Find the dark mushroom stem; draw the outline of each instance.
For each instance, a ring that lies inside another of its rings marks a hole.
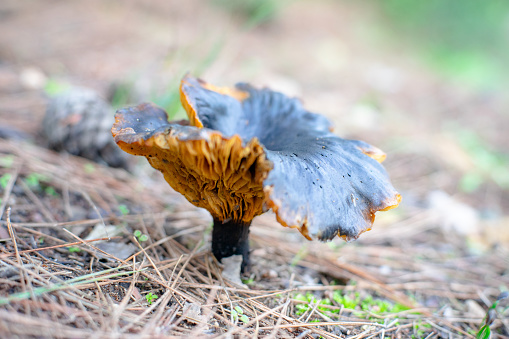
[[[249,228],[252,223],[239,222],[232,220],[225,222],[215,219],[214,222],[212,234],[212,251],[215,257],[221,262],[221,259],[235,255],[242,255],[243,259],[241,269],[243,273],[249,267]]]

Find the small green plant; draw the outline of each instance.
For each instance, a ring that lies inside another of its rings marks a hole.
[[[300,316],[306,312],[311,308],[310,304],[316,304],[329,306],[333,305],[330,299],[326,298],[322,299],[316,299],[312,293],[309,292],[304,295],[302,294],[297,294],[294,299],[307,302],[306,304],[302,303],[303,304],[297,304],[296,307],[297,310],[296,315]],[[317,310],[324,312],[331,311],[328,307],[318,306]],[[336,313],[340,310],[332,310],[332,313]]]
[[[55,197],[58,197],[58,194],[54,188],[50,186],[47,186],[44,190],[44,192],[48,195]]]
[[[124,204],[120,204],[119,206],[118,204],[118,209],[121,214],[124,215],[128,215],[130,212],[129,208],[125,205]]]
[[[81,248],[77,246],[70,246],[68,249],[69,252],[72,253],[77,253],[81,252]]]
[[[247,285],[252,284],[254,282],[254,278],[250,277],[251,278],[243,279],[242,278],[242,282]]]
[[[41,187],[41,182],[48,181],[48,178],[44,175],[37,173],[31,173],[25,178],[25,182],[30,188],[35,189],[40,189]]]
[[[11,179],[12,175],[10,173],[6,173],[0,177],[0,187],[5,190],[10,179]]]
[[[491,330],[490,325],[494,322],[497,317],[497,308],[502,301],[509,299],[509,292],[506,291],[501,293],[498,297],[496,301],[492,304],[488,310],[479,330],[476,337],[478,339],[491,339]],[[509,309],[508,305],[505,310]]]
[[[361,309],[363,308],[360,296],[361,295],[357,292],[353,293],[353,298],[351,294],[343,294],[341,290],[336,290],[333,294],[333,300],[337,303],[343,305],[344,308],[353,310],[358,309],[358,305]],[[369,309],[369,304],[372,300],[372,299],[371,295],[366,298],[367,300],[365,304],[364,303],[364,308]]]
[[[148,236],[144,234],[139,230],[135,230],[133,234],[137,238],[139,242],[143,242],[148,240]]]
[[[246,278],[242,279],[242,282],[247,285],[252,284],[254,281],[254,277],[255,277],[253,273],[249,278]]]
[[[431,325],[427,323],[423,323],[422,320],[419,320],[415,323],[414,328],[414,332],[417,334],[412,335],[412,338],[424,338],[427,331],[428,332],[432,327]]]
[[[247,323],[249,322],[249,318],[244,314],[243,309],[239,306],[235,306],[234,309],[231,310],[231,314],[235,322],[239,320],[240,319],[243,323]]]
[[[363,311],[369,311],[376,314],[393,313],[397,313],[408,310],[409,308],[399,303],[393,304],[391,302],[384,300],[375,299],[369,294],[368,296],[361,300],[360,301],[360,306]]]
[[[148,304],[150,305],[159,297],[151,292],[149,292],[145,297],[147,301]]]
[[[242,283],[248,285],[254,283],[254,279],[252,278],[248,278],[246,279],[242,279]]]
[[[300,304],[296,304],[295,309],[296,307],[296,315],[299,316],[303,314],[309,310],[310,306],[308,304],[298,303]],[[294,299],[301,301],[309,302],[308,298],[307,297],[308,294],[305,295],[301,294],[296,294],[298,295],[294,296]]]
[[[312,305],[318,304],[317,310],[323,312],[329,312],[335,314],[339,313],[339,310],[329,308],[328,306],[332,306],[336,304],[342,305],[346,309],[368,311],[375,314],[396,313],[407,310],[410,308],[398,303],[394,304],[385,300],[375,299],[369,295],[365,298],[361,298],[358,292],[346,294],[339,290],[333,292],[333,301],[327,298],[321,299],[316,299],[312,293],[300,294],[295,295],[294,299],[306,302],[307,303],[301,303],[296,305],[296,315],[299,316],[308,311]]]

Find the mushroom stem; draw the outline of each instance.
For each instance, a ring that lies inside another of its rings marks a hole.
[[[214,222],[212,234],[212,251],[214,255],[220,262],[222,258],[229,257],[235,255],[242,255],[243,259],[241,269],[243,273],[249,264],[249,229],[251,222],[247,223],[239,222],[232,220],[225,222],[214,219]]]

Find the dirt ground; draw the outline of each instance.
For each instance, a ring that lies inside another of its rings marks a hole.
[[[269,21],[253,24],[246,13],[227,1],[24,1],[6,0],[0,6],[0,127],[21,132],[18,137],[0,141],[0,338],[138,337],[208,336],[212,337],[389,338],[474,338],[492,304],[509,288],[509,135],[509,97],[501,90],[481,91],[444,78],[429,69],[400,43],[380,36],[384,24],[372,5],[342,1],[284,1]],[[342,137],[365,140],[389,154],[384,164],[404,200],[397,209],[377,214],[373,229],[348,245],[337,239],[330,243],[307,242],[297,231],[281,227],[270,212],[256,219],[251,229],[253,269],[243,277],[248,289],[223,281],[220,265],[210,257],[210,217],[173,192],[156,172],[141,162],[133,174],[41,148],[37,140],[46,106],[52,94],[70,86],[91,88],[112,101],[113,106],[149,101],[173,108],[174,93],[182,76],[188,72],[216,85],[227,86],[243,81],[299,97],[310,111],[322,113],[335,123],[335,132]],[[492,338],[509,338],[508,302],[504,298],[490,314]],[[138,229],[147,239],[133,233]],[[125,87],[129,93],[119,99]]]

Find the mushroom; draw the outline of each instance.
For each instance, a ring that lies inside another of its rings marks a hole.
[[[387,173],[380,164],[386,157],[381,150],[361,141],[342,139],[332,133],[331,123],[323,116],[306,111],[298,100],[268,89],[257,89],[247,84],[238,84],[233,88],[217,87],[187,75],[180,84],[181,102],[189,117],[189,125],[168,122],[167,112],[152,104],[146,103],[117,111],[112,133],[118,146],[128,153],[146,157],[151,165],[162,173],[171,187],[185,196],[194,205],[207,209],[213,217],[212,252],[218,260],[234,255],[243,255],[243,270],[249,263],[249,227],[254,217],[270,209],[274,210],[278,222],[285,226],[298,229],[306,239],[331,240],[337,235],[347,241],[358,238],[361,233],[371,229],[377,211],[384,211],[397,207],[401,198],[390,183]]]

